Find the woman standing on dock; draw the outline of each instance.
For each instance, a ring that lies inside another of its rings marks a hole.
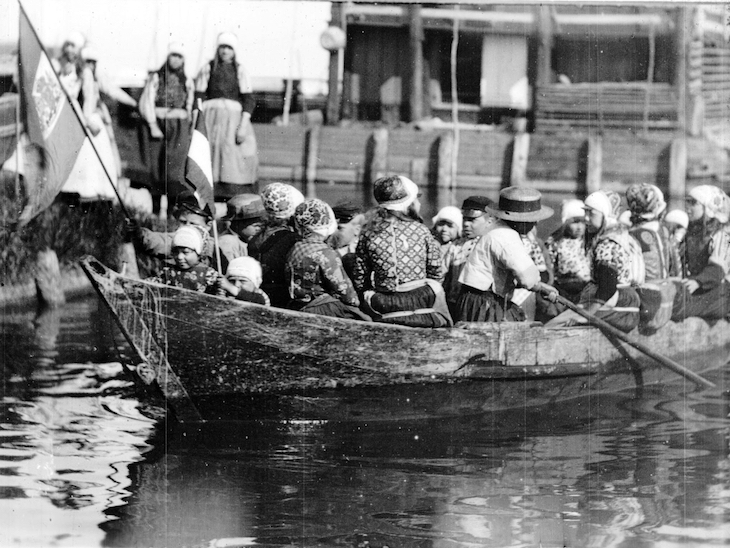
[[[81,52],[84,66],[81,76],[81,84],[78,100],[81,107],[83,121],[90,136],[95,149],[85,146],[81,148],[73,169],[62,190],[67,193],[77,193],[82,200],[115,199],[116,195],[111,185],[117,186],[121,171],[121,161],[114,134],[111,116],[106,105],[102,100],[102,93],[117,101],[136,108],[137,102],[120,88],[112,85],[101,77],[98,71],[99,54],[93,47],[88,45]]]
[[[251,82],[245,69],[236,59],[237,38],[233,33],[224,32],[219,35],[214,59],[202,67],[195,80],[196,98],[203,99],[207,135],[210,143],[214,186],[216,197],[227,199],[237,194],[248,192],[259,192],[256,186],[258,161],[256,140],[251,122],[251,118],[255,105]]]
[[[151,180],[151,192],[153,200],[153,212],[158,213],[160,209],[160,197],[166,195],[170,203],[174,202],[179,194],[187,188],[185,184],[184,168],[190,142],[190,122],[194,96],[194,86],[191,78],[185,75],[184,53],[180,44],[170,43],[168,50],[168,55],[165,63],[158,71],[150,73],[139,100],[139,112],[147,124],[141,131],[140,139],[143,157],[147,158],[147,163]]]

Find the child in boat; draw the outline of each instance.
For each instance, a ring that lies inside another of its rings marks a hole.
[[[679,283],[671,320],[678,321],[691,316],[696,316],[708,319],[719,319],[728,316],[730,295],[730,227],[727,223],[730,219],[730,198],[719,188],[712,185],[701,185],[692,189],[686,198],[686,205],[689,220],[685,244],[685,264],[687,276]]]
[[[375,321],[421,327],[443,327],[453,325],[441,283],[441,256],[439,245],[420,218],[419,186],[406,177],[395,175],[380,178],[373,183],[373,195],[379,206],[363,228],[357,247],[353,283],[362,300],[364,309]]]
[[[269,306],[270,301],[267,295],[259,288],[262,280],[262,271],[260,263],[252,257],[245,256],[233,259],[229,264],[225,277],[221,277],[220,282],[221,288],[229,295],[238,300]]]
[[[337,222],[337,231],[327,240],[330,246],[340,254],[345,271],[350,279],[352,279],[353,270],[355,258],[355,252],[361,231],[365,220],[365,216],[360,207],[350,202],[343,202],[331,207]]]
[[[457,303],[457,321],[488,322],[511,321],[525,321],[525,311],[511,300],[515,288],[534,289],[541,287],[550,294],[556,294],[555,289],[541,283],[540,273],[521,239],[521,234],[527,234],[539,220],[546,219],[552,215],[552,209],[541,204],[541,194],[537,190],[519,187],[509,187],[501,191],[498,207],[488,207],[487,212],[495,219],[469,256],[459,279],[462,285],[461,294]]]
[[[443,259],[454,241],[458,239],[461,235],[463,218],[460,210],[453,206],[446,206],[440,210],[432,219],[433,226],[432,233],[440,245],[441,255]]]
[[[563,201],[561,208],[561,227],[548,238],[546,245],[553,264],[554,280],[553,284],[560,294],[573,302],[577,302],[582,290],[590,280],[591,275],[589,258],[585,245],[585,233],[586,229],[584,203],[577,199]]]
[[[531,227],[521,222],[515,229],[519,232],[522,243],[538,269],[541,282],[552,285],[553,279],[552,263],[544,243],[537,235],[537,229],[535,223],[531,223]],[[526,321],[546,321],[555,316],[558,312],[550,301],[545,300],[541,294],[521,288],[515,290],[512,297],[512,301],[519,305],[525,311]],[[524,234],[522,230],[528,230]]]
[[[363,314],[357,308],[360,303],[351,281],[345,273],[339,253],[326,243],[327,238],[333,234],[337,228],[334,213],[328,204],[318,199],[309,199],[297,206],[294,215],[294,222],[298,237],[287,257],[286,268],[286,275],[290,282],[290,297],[289,308],[320,315],[357,319],[365,319]]]
[[[668,230],[671,237],[675,242],[678,245],[684,242],[689,222],[689,218],[686,212],[678,209],[669,211],[664,219],[664,223]]]
[[[468,257],[481,237],[495,220],[485,209],[494,205],[493,201],[487,197],[475,195],[467,197],[463,202],[461,210],[463,235],[451,244],[443,259],[443,283],[447,304],[452,317],[456,317],[456,304],[461,291],[461,285],[458,280]]]
[[[664,219],[664,223],[675,246],[680,260],[681,276],[686,277],[686,271],[684,262],[685,252],[685,239],[689,221],[687,213],[682,210],[676,209],[669,212]]]
[[[174,266],[164,266],[160,273],[149,280],[175,287],[213,294],[217,292],[219,285],[217,272],[200,260],[208,237],[207,231],[201,227],[193,225],[181,226],[172,236],[172,255],[175,261]]]
[[[638,326],[640,298],[634,286],[644,282],[644,266],[642,254],[638,242],[628,233],[628,229],[618,221],[618,208],[607,192],[598,191],[589,195],[585,201],[586,229],[587,233],[586,244],[591,262],[591,280],[582,291],[578,304],[589,313],[596,316],[624,332],[628,332]],[[569,309],[546,324],[552,326],[586,323],[586,320]]]
[[[670,237],[669,232],[662,222],[667,207],[661,190],[654,185],[644,183],[631,185],[626,192],[626,197],[631,217],[631,227],[629,232],[641,245],[645,266],[645,281],[663,280],[670,276],[678,276],[681,272],[678,250]]]
[[[263,230],[266,213],[259,195],[243,193],[235,196],[227,201],[227,214],[220,219],[224,223],[218,241],[221,252],[229,262],[238,257],[248,256],[248,242]]]
[[[303,195],[291,185],[275,182],[266,186],[261,194],[263,205],[266,212],[264,231],[252,238],[248,245],[248,254],[260,262],[262,269],[262,282],[261,289],[270,297],[272,306],[285,308],[289,301],[289,284],[285,274],[286,257],[297,239],[293,229],[293,215],[296,207],[304,201]]]
[[[172,240],[174,232],[160,232],[139,226],[136,221],[128,219],[125,222],[125,236],[135,244],[135,248],[141,253],[164,261],[168,264],[173,265],[175,261],[172,255]],[[213,215],[208,205],[201,206],[197,198],[190,191],[179,194],[173,211],[176,227],[194,225],[202,228],[209,234],[212,229]],[[201,257],[203,262],[209,265],[216,263],[215,254],[215,247],[212,238],[207,238]],[[226,256],[221,255],[223,267],[227,266]]]

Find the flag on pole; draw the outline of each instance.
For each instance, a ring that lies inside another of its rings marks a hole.
[[[66,182],[84,142],[85,133],[80,121],[51,64],[50,60],[21,5],[19,36],[19,74],[21,114],[29,144],[25,151],[27,164],[24,170],[27,201],[20,219],[21,224],[25,224],[51,204]]]
[[[185,179],[196,196],[201,208],[208,206],[213,215],[216,211],[215,207],[211,156],[205,123],[204,112],[198,109],[185,166]]]

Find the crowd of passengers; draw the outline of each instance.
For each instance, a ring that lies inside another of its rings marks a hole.
[[[459,207],[447,206],[439,211],[428,228],[420,215],[419,189],[412,180],[398,175],[379,178],[372,187],[377,206],[366,211],[349,202],[332,206],[317,198],[306,199],[293,185],[272,182],[259,194],[242,194],[229,199],[217,248],[211,236],[214,216],[191,195],[181,195],[174,212],[180,227],[174,233],[158,233],[131,224],[129,232],[139,249],[166,259],[166,265],[152,281],[251,302],[328,316],[422,327],[447,327],[459,322],[538,321],[554,327],[585,323],[585,319],[565,306],[565,299],[627,333],[642,323],[655,329],[670,320],[680,321],[692,315],[714,320],[726,317],[730,311],[730,199],[720,188],[710,185],[695,186],[686,197],[686,211],[668,211],[661,189],[648,183],[629,186],[624,197],[612,191],[597,191],[580,200],[562,202],[559,228],[543,242],[537,235],[537,224],[553,216],[553,210],[542,203],[539,191],[524,187],[505,187],[496,202],[484,196],[469,196]],[[220,261],[220,272],[213,267]]]

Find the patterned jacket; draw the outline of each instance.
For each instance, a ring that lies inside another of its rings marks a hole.
[[[180,288],[211,294],[215,294],[218,288],[217,273],[213,268],[203,264],[199,264],[188,270],[183,271],[171,266],[165,266],[158,275],[149,278],[150,281]]]
[[[356,257],[353,273],[353,284],[358,291],[373,289],[379,292],[394,292],[399,285],[409,282],[429,278],[439,280],[441,276],[441,257],[440,246],[426,226],[402,214],[390,212],[385,218],[373,221],[371,225],[365,227],[361,233],[356,252]]]
[[[345,273],[340,254],[316,235],[311,235],[301,240],[296,242],[287,256],[286,269],[286,274],[290,282],[290,295],[293,300],[303,303],[310,302],[320,295],[328,294],[338,299],[345,304],[353,306],[359,306],[359,300],[352,283]]]

